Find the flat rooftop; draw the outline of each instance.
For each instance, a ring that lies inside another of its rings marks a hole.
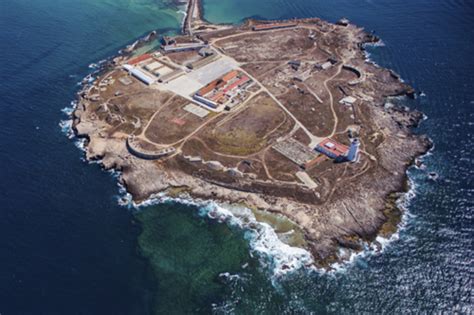
[[[197,91],[209,83],[236,68],[240,65],[232,59],[227,57],[222,57],[200,68],[194,70],[166,83],[160,84],[160,86],[175,93],[184,97],[188,98]]]
[[[347,153],[348,149],[348,147],[342,144],[341,144],[334,140],[329,138],[326,138],[317,145],[316,150],[333,158],[338,157]]]

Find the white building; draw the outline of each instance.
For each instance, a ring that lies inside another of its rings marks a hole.
[[[122,67],[135,77],[141,81],[148,85],[150,85],[156,82],[156,78],[152,77],[148,75],[144,72],[138,68],[136,68],[130,65],[126,64]]]
[[[346,96],[348,97],[345,97],[339,101],[339,103],[345,105],[350,106],[354,104],[357,100],[357,99],[351,96]]]
[[[322,70],[323,69],[324,70],[329,69],[332,65],[332,63],[328,61],[324,63],[321,65]]]

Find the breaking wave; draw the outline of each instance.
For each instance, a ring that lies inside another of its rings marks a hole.
[[[331,269],[330,273],[335,272],[346,272],[348,268],[356,264],[361,265],[366,265],[364,259],[372,256],[381,254],[395,242],[400,239],[400,233],[406,228],[409,221],[415,217],[409,210],[410,203],[416,195],[417,190],[417,186],[413,179],[408,175],[408,180],[409,190],[401,195],[396,202],[397,207],[402,210],[401,220],[397,227],[397,231],[389,236],[390,237],[377,236],[374,241],[370,243],[364,242],[362,243],[363,251],[357,251],[341,248],[338,254],[341,261],[330,265]]]
[[[67,116],[67,119],[64,119],[59,122],[59,127],[61,128],[61,132],[66,135],[69,139],[73,139],[75,136],[72,127],[73,122],[72,117],[74,111],[77,106],[77,101],[71,101],[70,106],[66,107],[61,110],[61,112]]]
[[[302,270],[324,272],[324,270],[318,269],[313,266],[313,257],[307,250],[289,245],[281,241],[273,228],[268,224],[257,220],[253,212],[247,207],[220,203],[216,201],[193,199],[191,197],[173,198],[162,193],[155,195],[142,203],[135,203],[123,184],[120,182],[120,171],[110,170],[109,173],[116,179],[119,189],[118,204],[122,206],[137,210],[143,207],[170,202],[174,202],[186,205],[199,207],[199,215],[228,225],[232,227],[244,230],[244,237],[249,243],[251,250],[250,254],[257,257],[262,267],[270,272],[272,280],[276,280],[296,270]],[[409,213],[408,208],[411,201],[416,195],[416,185],[409,175],[409,190],[397,200],[397,206],[404,211],[396,233],[387,238],[378,235],[373,243],[363,243],[363,250],[357,252],[346,249],[340,249],[339,255],[342,262],[331,264],[331,272],[342,272],[362,258],[381,253],[392,243],[399,239],[399,232],[405,228],[409,219],[413,216]],[[61,110],[68,118],[59,123],[62,132],[70,138],[80,150],[86,152],[86,139],[76,137],[72,128],[72,116],[78,101],[72,101],[70,105]],[[95,81],[95,74],[99,72],[101,67],[107,60],[103,60],[96,64],[92,64],[88,67],[95,71],[87,75],[78,85],[85,87]],[[363,46],[379,47],[385,46],[382,40],[375,43],[367,43]],[[366,61],[377,65],[370,57],[370,53],[365,49]],[[102,162],[98,160],[86,162],[93,164]],[[184,14],[183,22],[186,15],[186,11],[179,11]],[[231,275],[223,274],[222,276],[228,277]]]
[[[312,270],[313,257],[307,250],[297,247],[293,247],[282,242],[274,230],[269,224],[258,221],[252,211],[246,207],[220,203],[210,200],[210,201],[195,199],[191,199],[190,197],[174,198],[167,196],[163,193],[158,194],[143,202],[138,204],[133,201],[131,196],[123,185],[119,184],[119,188],[121,195],[118,200],[119,204],[134,209],[169,202],[175,202],[186,205],[195,206],[199,208],[198,212],[201,217],[205,217],[244,231],[244,237],[249,243],[251,249],[250,253],[252,257],[257,257],[261,265],[265,270],[269,271],[273,280],[277,280],[281,277],[296,270],[305,269]]]
[[[108,171],[117,181],[119,193],[117,197],[118,204],[127,208],[137,210],[143,207],[172,202],[198,207],[198,212],[201,217],[205,217],[244,231],[244,237],[249,243],[251,251],[250,255],[258,258],[261,266],[270,273],[271,279],[273,284],[286,275],[297,270],[304,270],[310,272],[326,272],[313,266],[313,256],[305,249],[291,246],[281,241],[273,228],[269,224],[258,221],[251,210],[243,206],[220,203],[216,201],[195,199],[188,197],[174,198],[162,193],[157,194],[142,202],[136,203],[120,180],[121,171],[112,170]],[[413,179],[408,175],[409,190],[396,201],[397,206],[402,210],[402,217],[396,232],[387,238],[378,235],[373,243],[363,243],[363,250],[358,252],[341,248],[339,254],[340,261],[331,265],[329,273],[338,272],[344,272],[351,266],[355,264],[363,264],[363,258],[383,253],[391,244],[400,238],[400,233],[406,226],[410,219],[414,217],[408,210],[411,201],[416,195],[417,187]],[[74,144],[80,149],[86,151],[86,139],[75,138]],[[73,133],[71,129],[72,120],[64,121],[63,131],[67,134]],[[100,160],[86,161],[91,164],[101,164]],[[431,150],[419,158],[421,161],[425,157],[431,155]],[[69,112],[69,108],[64,111]]]
[[[357,251],[341,248],[338,254],[340,261],[331,265],[331,272],[345,272],[351,266],[355,264],[364,265],[365,263],[364,258],[380,254],[382,253],[394,243],[400,239],[400,233],[406,228],[408,223],[415,215],[410,212],[409,209],[411,202],[416,196],[417,192],[417,186],[414,180],[414,178],[410,173],[410,169],[422,169],[415,164],[407,170],[408,185],[409,189],[396,200],[396,205],[402,212],[401,220],[397,227],[397,231],[389,236],[390,237],[377,236],[372,243],[362,242],[363,251]],[[382,39],[374,43],[364,43],[363,48],[372,47],[372,48],[386,46]],[[371,57],[371,53],[366,49],[364,49],[365,59],[366,62],[379,66]],[[416,159],[420,161],[423,161],[425,157],[431,155],[434,145],[424,154]],[[425,115],[423,115],[423,121],[429,118]],[[399,81],[404,82],[402,78],[399,75]],[[405,98],[403,96],[394,98]]]
[[[408,191],[402,194],[396,201],[397,207],[402,210],[402,215],[401,220],[397,227],[397,231],[389,236],[390,237],[377,236],[373,243],[363,243],[363,250],[358,252],[346,249],[341,249],[339,253],[339,257],[344,258],[339,262],[332,265],[331,264],[332,272],[345,272],[348,268],[356,263],[364,264],[363,259],[371,256],[381,254],[394,243],[400,239],[400,234],[416,216],[409,211],[410,206],[412,201],[417,195],[418,186],[414,180],[414,176],[410,174],[410,170],[416,169],[424,171],[425,167],[420,167],[415,164],[407,170],[408,182]],[[417,160],[423,162],[427,157],[431,156],[434,149],[434,145],[430,138],[432,146],[426,153],[418,157]]]
[[[372,54],[370,52],[367,48],[371,48],[384,47],[386,46],[382,39],[380,39],[376,42],[371,42],[365,43],[362,45],[363,49],[363,52],[365,56],[365,62],[372,64],[378,67],[380,67],[380,65],[378,65],[378,63],[371,58]]]
[[[190,198],[172,198],[163,194],[158,194],[145,201],[138,204],[134,202],[131,195],[127,192],[126,188],[120,181],[120,172],[112,170],[110,172],[113,177],[117,179],[117,183],[119,187],[119,195],[117,199],[118,204],[129,208],[138,209],[142,207],[169,202],[174,202],[199,207],[199,216],[210,218],[237,228],[244,230],[244,236],[249,243],[251,250],[251,255],[257,256],[262,266],[271,273],[273,280],[279,278],[292,271],[304,268],[312,269],[313,260],[312,255],[304,249],[290,246],[282,242],[274,230],[269,224],[257,221],[255,216],[251,210],[242,206],[238,206],[226,204],[221,204],[215,201],[194,200]],[[86,139],[76,137],[72,127],[73,122],[72,117],[74,111],[77,106],[77,101],[72,101],[69,106],[62,109],[62,112],[68,117],[59,123],[62,133],[66,135],[69,139],[74,139],[74,144],[83,152],[87,152]],[[79,84],[85,87],[96,79],[90,74]],[[82,159],[87,162],[93,164],[101,164],[101,160],[87,161],[84,156]]]

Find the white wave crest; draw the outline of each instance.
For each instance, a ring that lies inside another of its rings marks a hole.
[[[176,198],[170,197],[163,193],[157,194],[143,202],[137,204],[133,201],[132,196],[128,193],[123,185],[119,184],[122,195],[119,199],[119,204],[130,208],[137,209],[142,207],[170,202],[175,202],[187,205],[197,206],[199,209],[199,215],[244,230],[244,237],[249,243],[251,250],[251,255],[257,257],[262,267],[271,273],[272,280],[276,280],[285,275],[294,271],[304,268],[310,270],[314,269],[313,265],[313,257],[308,251],[302,248],[293,247],[282,242],[272,227],[268,224],[263,222],[259,222],[252,211],[246,207],[227,204],[222,204],[212,200],[207,200],[191,199],[190,197]]]
[[[70,119],[66,119],[68,120],[63,120],[59,122],[59,126],[61,130],[62,133],[66,135],[69,139],[71,139],[75,136],[74,135],[72,131],[72,120]]]
[[[269,224],[257,221],[253,212],[249,209],[243,206],[221,205],[215,202],[211,202],[200,209],[200,213],[211,218],[216,218],[220,221],[224,221],[233,226],[236,226],[246,231],[244,236],[249,242],[252,252],[257,254],[260,259],[261,264],[271,270],[273,275],[277,277],[283,276],[289,272],[309,266],[313,263],[313,258],[309,252],[301,248],[293,247],[281,241],[275,231]]]
[[[70,106],[68,106],[62,109],[61,112],[67,116],[67,119],[62,120],[59,122],[59,126],[61,130],[62,133],[66,135],[69,139],[73,139],[75,136],[72,128],[73,122],[72,117],[73,113],[77,106],[78,102],[76,101],[71,101]]]
[[[385,42],[381,39],[379,39],[375,42],[368,42],[363,44],[364,49],[366,47],[382,47],[386,46]]]
[[[364,259],[372,256],[381,254],[395,242],[400,239],[400,232],[404,230],[411,219],[416,216],[409,211],[409,207],[412,201],[416,196],[417,187],[413,179],[408,175],[408,180],[409,190],[398,198],[396,202],[397,207],[402,210],[401,220],[397,227],[397,231],[389,236],[390,237],[377,236],[373,242],[369,243],[365,242],[361,242],[363,249],[362,251],[355,251],[344,248],[340,249],[338,256],[341,258],[341,262],[338,262],[331,265],[331,273],[333,272],[338,273],[347,271],[347,269],[355,264],[362,265],[366,264]]]
[[[365,56],[365,62],[370,63],[376,66],[380,66],[371,58],[371,53],[365,48],[370,47],[374,47],[372,48],[380,47],[384,47],[385,45],[385,44],[380,38],[377,42],[373,42],[365,43],[361,46],[364,48],[363,52]]]

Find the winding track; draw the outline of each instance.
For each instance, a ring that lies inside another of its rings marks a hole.
[[[313,147],[326,138],[330,138],[335,135],[339,121],[337,114],[334,108],[334,98],[333,94],[329,88],[328,83],[335,79],[342,71],[343,64],[345,64],[348,58],[343,58],[336,52],[336,56],[342,60],[338,66],[337,71],[334,75],[326,79],[323,83],[324,88],[328,92],[330,100],[330,107],[334,120],[334,124],[331,133],[328,135],[323,137],[319,137],[310,132],[269,90],[259,81],[256,78],[240,67],[239,70],[246,74],[250,78],[256,82],[260,87],[264,91],[292,118],[295,122],[308,136],[311,140],[309,146]],[[221,48],[217,42],[223,40],[242,36],[248,34],[254,34],[253,30],[241,33],[233,34],[219,38],[212,39],[209,44],[217,48]],[[312,90],[308,88],[309,92],[319,101],[321,100]],[[297,26],[296,28],[310,29],[315,30],[315,29],[309,26]],[[220,49],[216,49],[219,55],[223,55]],[[280,30],[269,30],[264,32],[274,32]]]
[[[286,107],[275,95],[256,78],[245,70],[239,65],[238,70],[245,74],[257,84],[260,88],[259,93],[263,91],[269,95],[272,99],[295,123],[295,128],[297,129],[301,128],[310,139],[311,140],[309,146],[314,147],[324,139],[333,137],[336,133],[339,119],[334,107],[334,96],[330,89],[328,84],[336,78],[341,73],[343,66],[346,62],[346,58],[342,58],[336,51],[336,56],[339,57],[342,61],[337,67],[337,72],[325,80],[324,79],[323,85],[329,96],[329,104],[334,120],[334,124],[331,133],[324,137],[319,137],[310,132],[304,124],[300,122],[296,116],[290,111]],[[220,113],[202,124],[191,133],[185,137],[167,146],[173,146],[179,144],[177,152],[181,151],[182,147],[188,140],[196,135],[200,130],[219,117],[221,117],[224,113]],[[222,56],[223,55],[220,45],[216,42],[228,39],[243,36],[247,34],[254,34],[254,31],[243,32],[243,33],[233,34],[223,37],[213,39],[208,43],[215,48],[217,53]],[[272,177],[266,165],[264,156],[269,147],[267,147],[261,151],[263,154],[262,161],[264,169],[270,180],[279,181]],[[322,102],[318,95],[313,90],[306,86],[308,90],[317,101]],[[214,153],[220,156],[236,158],[245,158],[245,156],[236,156],[215,152]],[[192,16],[187,21],[189,24],[187,32],[191,33]],[[244,105],[258,93],[254,93],[241,105]],[[314,29],[310,27],[302,26],[297,26],[297,28],[301,28]],[[224,121],[231,119],[235,115],[229,115]],[[142,133],[144,136],[145,131],[151,122],[149,122]],[[276,30],[263,31],[266,32],[273,32]],[[191,5],[194,5],[194,1],[191,0]],[[242,64],[234,60],[237,64],[242,65]],[[246,106],[241,106],[239,111]],[[164,144],[153,143],[158,145],[162,145]],[[251,154],[251,156],[255,156],[257,154]],[[197,139],[203,142],[198,137]],[[155,117],[156,113],[152,116]]]

